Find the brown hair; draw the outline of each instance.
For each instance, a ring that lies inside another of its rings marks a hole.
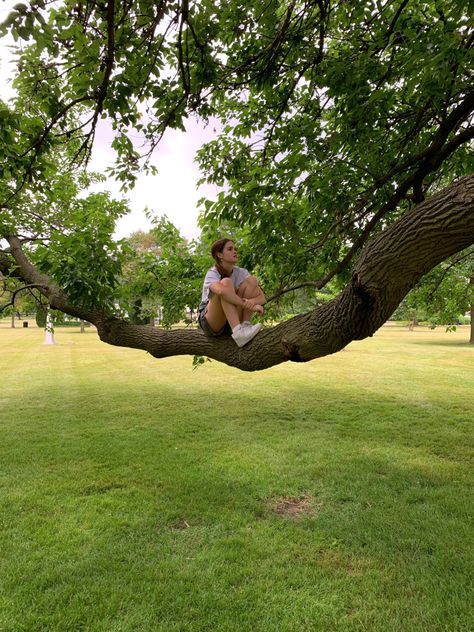
[[[212,244],[211,249],[211,254],[216,263],[216,268],[222,278],[229,278],[230,276],[221,265],[217,253],[222,253],[225,247],[228,242],[233,242],[233,240],[229,238],[222,238],[217,240]]]

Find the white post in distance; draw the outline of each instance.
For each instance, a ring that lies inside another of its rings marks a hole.
[[[50,311],[48,310],[46,318],[45,335],[45,339],[44,344],[47,345],[53,345],[55,344],[54,335],[54,331],[53,320]]]

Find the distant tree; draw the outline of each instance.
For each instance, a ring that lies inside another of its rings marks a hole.
[[[471,295],[470,316],[470,344],[474,344],[474,298],[472,298],[474,295],[474,275],[470,277],[470,291]]]
[[[200,302],[203,277],[209,264],[210,258],[204,251],[207,246],[194,242],[189,242],[181,236],[178,229],[165,217],[154,220],[154,226],[148,233],[140,232],[135,233],[127,240],[130,250],[123,267],[122,300],[121,304],[130,313],[143,320],[158,316],[157,307],[159,307],[162,324],[168,326],[185,318],[185,309],[195,310]]]
[[[435,325],[457,325],[474,303],[474,288],[471,280],[474,275],[474,252],[471,248],[460,253],[436,267],[431,272],[424,276],[422,280],[407,296],[394,314],[395,318],[413,318],[417,316]],[[471,323],[471,338],[474,323]]]
[[[151,322],[159,315],[160,303],[160,298],[155,292],[153,275],[149,271],[149,261],[154,262],[160,258],[161,249],[152,232],[136,231],[124,240],[127,245],[126,254],[122,268],[120,290],[118,302],[120,306],[129,316],[131,322],[135,324],[145,324]]]
[[[11,278],[7,279],[0,273],[0,316],[7,316],[11,317],[11,327],[15,328],[15,319],[19,319],[23,316],[31,315],[35,314],[38,303],[38,301],[29,289],[22,289],[25,285],[17,280],[16,283]]]

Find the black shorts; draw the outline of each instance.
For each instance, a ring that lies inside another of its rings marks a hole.
[[[204,308],[200,309],[198,315],[198,323],[201,328],[205,334],[213,337],[217,337],[225,335],[231,335],[232,330],[228,322],[218,331],[216,332],[211,328],[206,318],[207,304]]]

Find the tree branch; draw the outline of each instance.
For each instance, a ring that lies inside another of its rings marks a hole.
[[[8,242],[10,246],[10,252],[18,268],[18,277],[24,280],[28,285],[35,286],[48,301],[52,307],[70,315],[92,322],[99,322],[104,316],[103,310],[93,309],[85,309],[70,302],[66,294],[53,280],[50,276],[39,271],[36,268],[29,260],[23,250],[21,241],[17,235],[5,235],[5,238]]]
[[[156,358],[185,354],[207,356],[247,371],[261,370],[286,361],[304,362],[336,352],[353,340],[359,340],[372,335],[391,315],[401,301],[415,284],[437,264],[474,243],[474,174],[459,180],[412,209],[374,238],[364,249],[354,267],[351,281],[338,296],[307,314],[301,315],[262,332],[244,348],[238,348],[230,337],[210,338],[201,331],[162,331],[149,326],[134,325],[116,318],[111,318],[99,310],[85,310],[70,304],[66,296],[47,275],[38,272],[24,254],[16,236],[8,236],[12,254],[25,282],[39,284],[41,293],[47,298],[52,307],[95,324],[101,339],[108,344],[145,350]]]
[[[91,129],[76,156],[77,157],[84,150],[86,154],[86,162],[91,149],[91,141],[94,137],[99,116],[102,112],[115,61],[115,4],[114,0],[108,0],[107,5],[106,17],[107,25],[107,47],[106,51],[104,76],[101,84],[97,92],[96,105],[91,125]]]
[[[450,114],[440,126],[429,146],[415,157],[391,170],[382,177],[377,179],[372,188],[373,192],[394,177],[397,173],[407,169],[413,164],[418,164],[416,170],[403,181],[388,200],[367,223],[344,257],[316,283],[315,287],[322,288],[335,276],[345,269],[360,249],[370,237],[375,226],[390,212],[394,210],[402,199],[408,199],[408,191],[413,188],[413,195],[411,199],[417,203],[423,202],[424,196],[422,185],[427,175],[436,171],[445,160],[457,149],[463,144],[474,138],[474,128],[470,127],[464,130],[446,143],[449,136],[471,113],[474,109],[474,92],[470,92],[465,98]]]
[[[11,298],[9,302],[4,305],[0,306],[0,315],[6,309],[11,306],[14,307],[15,300],[16,296],[18,293],[27,289],[35,288],[40,287],[35,284],[30,284],[23,286],[14,290],[9,290],[11,293]]]
[[[266,304],[267,304],[279,298],[285,294],[292,292],[305,287],[310,287],[314,289],[320,289],[318,281],[306,281],[290,287],[286,287],[279,290],[273,295],[266,299]]]

